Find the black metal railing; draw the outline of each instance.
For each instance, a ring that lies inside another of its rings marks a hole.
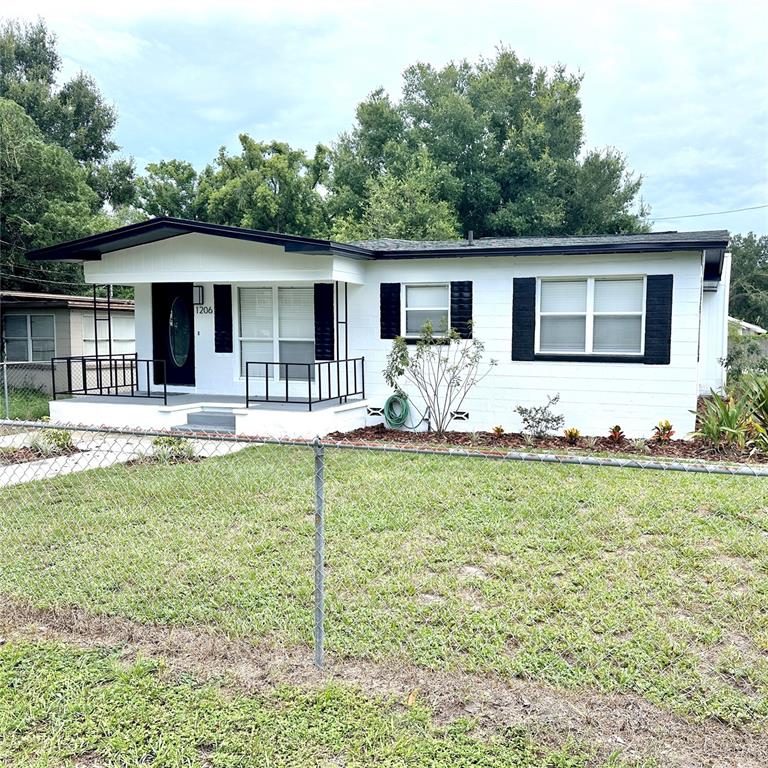
[[[252,403],[290,403],[305,404],[311,412],[314,404],[338,399],[340,403],[348,402],[348,398],[359,396],[365,399],[365,380],[364,357],[306,363],[289,363],[270,361],[246,361],[246,408]]]
[[[51,359],[52,395],[54,400],[59,396],[84,395],[122,397],[140,397],[160,399],[167,405],[167,385],[165,371],[166,361],[158,359],[139,359],[136,353],[126,353],[106,356],[94,355],[55,357]],[[153,389],[152,380],[162,383]]]

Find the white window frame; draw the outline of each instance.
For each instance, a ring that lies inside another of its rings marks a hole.
[[[237,285],[237,300],[234,308],[235,314],[234,322],[238,331],[237,342],[237,364],[238,378],[242,381],[246,380],[243,371],[242,348],[241,342],[246,341],[266,342],[271,341],[273,350],[272,355],[272,362],[277,364],[271,367],[271,380],[285,380],[280,378],[279,354],[280,342],[285,341],[315,342],[314,334],[311,338],[287,337],[280,336],[279,327],[279,288],[301,288],[313,290],[313,286],[294,284],[268,285]],[[245,337],[240,335],[241,327],[240,316],[241,296],[240,289],[252,289],[272,289],[272,339],[263,338]],[[255,375],[260,376],[264,375],[257,371]],[[286,365],[293,365],[293,363],[286,363]]]
[[[108,355],[110,324],[112,333],[113,355],[133,354],[136,350],[135,316],[128,312],[113,311],[109,317],[99,317],[97,321],[105,327],[104,333],[99,332],[98,340]],[[82,312],[82,343],[83,354],[87,356],[97,354],[95,335],[86,333],[86,325],[84,321],[88,318],[89,324],[93,319],[93,313],[89,310]],[[116,333],[115,328],[115,319],[133,319],[133,336],[123,336]],[[128,345],[129,343],[132,349],[125,351],[114,350],[114,345]],[[93,353],[86,351],[86,346],[93,346]]]
[[[57,353],[56,316],[52,313],[35,312],[29,313],[5,313],[3,317],[26,317],[26,333],[27,353],[26,360],[17,362],[46,362],[39,360],[34,360],[32,356],[32,344],[31,321],[31,317],[51,317],[53,326],[53,353],[51,357],[56,357]],[[6,348],[6,339],[4,328],[0,328],[2,332],[2,352],[5,356]],[[10,337],[14,340],[20,340],[22,337]],[[44,338],[48,341],[48,336]]]
[[[447,311],[447,328],[444,332],[442,328],[433,328],[433,334],[438,335],[449,332],[451,326],[451,313],[450,282],[438,281],[440,282],[410,282],[401,284],[401,317],[400,322],[404,338],[419,338],[421,332],[408,333],[407,328],[407,287],[444,287],[446,291],[447,302],[447,306],[424,307],[412,308],[415,311]]]
[[[644,345],[645,339],[647,275],[608,275],[586,276],[558,276],[536,278],[535,355],[552,355],[594,357],[613,357],[642,358],[645,353]],[[612,317],[641,317],[640,338],[640,352],[613,352],[593,351],[594,319],[601,316]],[[542,316],[585,316],[585,351],[564,350],[558,351],[540,349],[540,328]],[[622,280],[642,280],[642,300],[640,312],[594,312],[595,283],[599,281],[619,281]],[[586,281],[587,285],[585,309],[584,313],[571,311],[557,312],[541,312],[541,286],[543,282],[566,282],[564,281],[582,282]]]

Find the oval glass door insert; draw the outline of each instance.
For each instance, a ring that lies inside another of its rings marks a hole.
[[[191,319],[188,305],[182,297],[177,296],[172,303],[169,318],[169,345],[174,364],[178,367],[182,367],[188,359],[191,345]]]

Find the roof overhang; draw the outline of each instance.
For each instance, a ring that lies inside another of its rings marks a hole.
[[[365,260],[373,258],[373,252],[366,249],[330,241],[228,226],[164,217],[160,217],[68,242],[27,252],[27,258],[33,261],[50,260],[79,262],[99,261],[105,254],[180,236],[195,233],[282,246],[286,252],[313,253],[339,255]]]

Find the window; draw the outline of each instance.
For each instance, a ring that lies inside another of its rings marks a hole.
[[[645,280],[641,278],[584,278],[580,279],[543,279],[539,281],[537,344],[537,353],[580,354],[641,355],[643,350]]]
[[[135,328],[133,315],[114,313],[112,317],[112,354],[129,354],[135,352]],[[84,312],[82,316],[83,355],[93,355],[97,354],[94,330],[94,318],[92,312]],[[98,319],[98,354],[104,356],[109,355],[109,329],[107,316],[100,313]]]
[[[55,327],[53,315],[16,315],[6,314],[3,319],[3,339],[5,351],[5,359],[9,361],[48,361],[55,356]]]
[[[314,289],[310,287],[259,287],[239,289],[241,375],[245,375],[247,361],[293,363],[311,363],[315,361],[314,337]],[[305,378],[307,369],[288,365],[280,370],[280,377],[285,378],[286,370],[290,378]],[[253,375],[264,376],[264,370],[252,370]]]
[[[437,334],[445,333],[450,326],[449,309],[449,284],[432,284],[410,285],[406,284],[404,288],[405,296],[403,304],[405,317],[404,327],[406,336],[419,336],[426,322],[431,321],[433,332]]]

